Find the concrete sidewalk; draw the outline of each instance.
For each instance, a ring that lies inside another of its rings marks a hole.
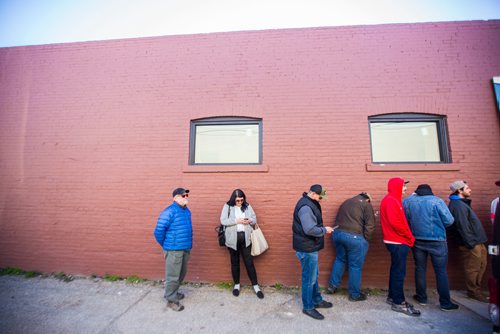
[[[260,301],[249,287],[244,287],[239,297],[233,297],[230,291],[211,286],[186,285],[181,289],[187,297],[182,301],[186,309],[181,312],[175,312],[165,307],[162,286],[150,283],[128,284],[122,281],[113,283],[89,278],[79,278],[67,283],[54,278],[27,278],[16,276],[0,276],[0,333],[238,333],[405,333],[491,333],[490,321],[461,305],[459,310],[445,313],[438,308],[436,296],[431,296],[428,306],[415,305],[422,311],[422,317],[415,318],[391,311],[390,306],[385,303],[385,296],[368,296],[368,300],[363,302],[349,302],[346,295],[324,295],[325,300],[333,302],[334,308],[320,311],[326,316],[324,321],[314,320],[302,314],[299,292],[279,291],[269,287],[264,287],[265,298]],[[487,311],[487,304],[478,303],[479,309]]]

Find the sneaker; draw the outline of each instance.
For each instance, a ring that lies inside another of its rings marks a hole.
[[[365,294],[361,293],[360,294],[358,297],[355,297],[351,295],[349,295],[348,300],[353,302],[362,301],[366,300],[367,298]]]
[[[386,302],[387,304],[392,305],[393,303],[393,302],[392,298],[388,297],[387,296]]]
[[[450,305],[448,306],[440,306],[440,309],[443,311],[451,311],[459,309],[459,305],[455,304],[450,302]]]
[[[235,297],[239,296],[240,290],[238,289],[233,289],[232,293],[234,297],[235,295]]]
[[[334,305],[330,302],[328,302],[324,300],[323,299],[320,303],[315,305],[315,308],[332,308],[333,306]]]
[[[335,294],[337,290],[337,288],[333,286],[329,286],[326,290],[326,293],[329,294]]]
[[[401,303],[403,304],[394,304],[393,302],[391,309],[394,311],[403,313],[407,315],[416,317],[421,315],[421,312],[418,310],[414,309],[413,305],[409,303],[405,302]]]
[[[174,311],[178,312],[183,310],[184,308],[185,307],[178,302],[171,302],[169,301],[166,306]]]
[[[185,295],[182,293],[178,292],[177,295],[178,300],[180,300],[184,299]]]
[[[312,310],[303,310],[303,313],[313,318],[314,319],[319,320],[323,320],[324,318],[324,316],[319,312],[315,309],[310,309]]]
[[[256,294],[259,299],[263,299],[264,297],[264,295],[262,291],[258,291],[257,293],[256,291]]]
[[[423,306],[426,306],[427,305],[427,301],[418,297],[419,296],[415,294],[414,296],[413,294],[413,299],[419,304]]]

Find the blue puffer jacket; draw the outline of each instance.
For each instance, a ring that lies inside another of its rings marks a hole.
[[[446,232],[445,228],[450,226],[454,223],[454,219],[444,201],[438,197],[431,195],[420,196],[415,194],[403,200],[403,204],[406,216],[415,239],[422,240],[446,241]]]
[[[188,250],[192,248],[192,232],[191,211],[186,207],[184,208],[175,202],[167,207],[159,216],[155,230],[154,235],[158,243],[162,246],[163,250]]]

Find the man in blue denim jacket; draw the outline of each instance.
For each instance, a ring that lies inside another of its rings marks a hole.
[[[420,305],[427,305],[426,282],[426,275],[427,257],[430,255],[436,278],[436,283],[439,296],[440,308],[444,311],[449,311],[458,309],[458,305],[451,302],[447,272],[448,250],[446,238],[446,227],[453,225],[454,219],[448,208],[443,200],[433,194],[430,186],[426,184],[422,184],[417,187],[414,194],[403,200],[403,204],[406,216],[415,239],[415,243],[412,249],[415,263],[415,275],[416,293],[413,297]]]

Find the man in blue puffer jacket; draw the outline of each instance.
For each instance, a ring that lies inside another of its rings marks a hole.
[[[441,310],[446,311],[456,310],[459,306],[451,301],[450,297],[448,276],[447,272],[448,252],[446,237],[446,228],[453,224],[454,219],[448,208],[443,200],[433,194],[431,187],[427,184],[420,184],[416,189],[414,194],[403,200],[403,204],[406,216],[411,230],[415,238],[415,242],[412,249],[415,262],[415,277],[416,293],[413,297],[420,305],[427,305],[426,280],[426,271],[428,254],[430,255],[435,274],[440,306]]]
[[[158,219],[154,234],[157,241],[162,247],[165,260],[165,292],[164,296],[167,301],[167,307],[175,311],[182,311],[185,307],[178,301],[184,298],[184,294],[180,293],[178,290],[184,279],[187,272],[187,266],[192,246],[192,230],[191,213],[187,206],[188,202],[189,190],[182,188],[178,188],[173,191],[173,203],[162,211]]]

